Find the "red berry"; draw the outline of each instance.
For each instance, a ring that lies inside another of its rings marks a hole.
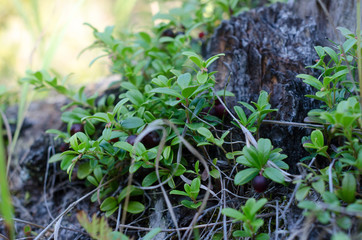
[[[119,141],[119,137],[116,137],[109,140],[110,143],[115,143]]]
[[[160,141],[160,137],[158,133],[154,131],[149,133],[141,140],[141,141],[146,148],[152,148],[158,145]]]
[[[59,148],[60,152],[63,152],[69,150],[69,143],[67,143],[63,142],[63,144],[62,142]]]
[[[137,135],[129,135],[131,136],[127,137],[126,142],[132,145],[136,144],[135,143],[135,139],[137,138]]]
[[[256,176],[253,180],[252,183],[252,184],[256,192],[262,193],[263,192],[268,189],[268,184],[269,184],[267,179],[263,176],[261,175]]]
[[[77,124],[73,124],[70,130],[70,134],[73,135],[78,132],[84,132],[84,126],[81,124],[79,123],[75,123]]]
[[[199,34],[199,38],[202,39],[205,35],[205,33],[204,32],[200,32]]]
[[[215,109],[215,113],[214,116],[216,116],[221,119],[223,118],[226,113],[225,107],[221,104],[217,104],[219,105],[215,105],[213,108]]]

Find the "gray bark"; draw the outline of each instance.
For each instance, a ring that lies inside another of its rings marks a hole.
[[[228,103],[231,108],[238,100],[247,102],[256,101],[261,90],[267,91],[270,95],[270,102],[273,108],[280,109],[276,114],[271,114],[271,119],[295,122],[302,122],[307,115],[308,111],[319,106],[319,102],[304,96],[308,94],[312,94],[314,90],[295,75],[302,73],[314,74],[318,78],[318,73],[304,67],[313,65],[318,57],[313,47],[319,45],[333,47],[327,38],[337,41],[334,32],[333,25],[328,23],[328,20],[317,0],[291,2],[287,4],[278,3],[267,7],[263,7],[246,12],[223,22],[216,30],[209,42],[207,48],[207,57],[220,53],[225,53],[225,57],[221,58],[211,69],[218,71],[217,78],[217,88],[222,89],[226,86],[227,90],[234,92],[236,97]],[[300,128],[275,125],[269,125],[261,128],[261,137],[269,137],[275,146],[283,148],[289,157],[287,161],[291,168],[292,173],[296,171],[296,163],[308,153],[303,148],[301,142],[302,137],[308,135],[310,130]],[[353,25],[353,9],[356,3],[352,1],[326,1],[325,5],[334,21],[334,25],[349,27]]]

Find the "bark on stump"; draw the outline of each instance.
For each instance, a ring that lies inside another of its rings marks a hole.
[[[221,58],[213,67],[212,71],[217,70],[217,87],[222,90],[226,85],[226,89],[235,93],[235,99],[228,102],[229,106],[235,105],[237,101],[256,101],[261,90],[267,91],[270,95],[270,102],[273,108],[280,109],[277,113],[272,115],[272,119],[293,122],[302,122],[307,115],[308,111],[319,106],[319,102],[304,96],[308,94],[312,94],[314,90],[295,75],[302,73],[312,74],[318,77],[318,73],[304,67],[313,65],[318,57],[314,49],[315,45],[332,46],[327,37],[337,39],[334,35],[333,25],[328,22],[328,18],[324,13],[317,0],[311,0],[285,4],[278,3],[267,7],[263,7],[249,11],[222,23],[215,31],[207,46],[207,57],[220,53],[225,53],[225,57]],[[309,135],[310,130],[290,126],[272,125],[264,125],[259,136],[270,138],[274,146],[283,148],[288,157],[287,161],[290,166],[292,172],[296,172],[296,163],[308,153],[303,148],[301,142],[302,137]],[[341,10],[333,9],[341,4],[334,1],[325,0],[325,5],[330,12],[330,17],[336,17]],[[333,23],[338,26],[353,22],[347,17],[337,17]],[[356,5],[348,0],[344,11]]]

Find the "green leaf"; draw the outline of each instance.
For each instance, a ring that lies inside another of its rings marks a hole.
[[[305,79],[302,81],[310,85],[319,90],[321,90],[323,86],[323,85],[319,80],[314,77],[310,75],[304,74],[300,74],[295,77]]]
[[[264,233],[261,233],[257,235],[256,240],[269,240],[270,238],[268,234]]]
[[[115,197],[109,197],[105,199],[102,203],[100,207],[101,210],[104,211],[108,211],[113,209],[117,207],[118,205],[118,203]]]
[[[197,75],[197,80],[199,84],[203,84],[207,82],[208,77],[208,73],[206,73],[198,72]]]
[[[194,86],[189,86],[183,89],[181,93],[184,98],[188,98],[194,95],[195,91],[200,87],[197,85],[192,85]]]
[[[317,181],[313,182],[312,181],[312,186],[318,193],[322,194],[325,190],[325,183],[322,178],[319,178]]]
[[[134,147],[130,144],[126,142],[116,142],[113,146],[127,151],[128,152],[132,152],[133,148]]]
[[[323,147],[324,145],[324,138],[322,132],[319,130],[314,130],[311,135],[311,140],[314,145],[318,147]]]
[[[141,127],[141,126],[145,124],[144,123],[143,119],[136,117],[131,117],[126,119],[121,122],[121,126],[126,129],[133,129]]]
[[[151,186],[153,184],[157,181],[157,176],[155,171],[152,172],[145,176],[142,182],[142,186],[145,187]]]
[[[251,237],[250,233],[249,235],[248,232],[240,230],[238,230],[233,232],[233,237],[242,237],[246,238],[247,237]]]
[[[325,47],[323,48],[336,64],[338,64],[339,61],[338,56],[334,50],[328,47]]]
[[[169,192],[171,193],[169,194],[180,195],[189,197],[189,194],[183,191],[177,190],[173,190]]]
[[[353,38],[351,38],[347,40],[343,43],[343,48],[346,54],[357,42],[357,39]]]
[[[316,203],[315,203],[311,201],[303,201],[299,203],[298,206],[300,208],[311,210],[315,210],[317,207]]]
[[[210,130],[208,130],[208,129],[204,127],[199,127],[201,128],[197,129],[197,132],[203,136],[209,141],[214,142],[214,137]]]
[[[302,187],[297,190],[296,194],[296,198],[299,202],[300,201],[304,200],[307,195],[308,195],[309,191],[312,188],[308,186],[304,186],[306,187]]]
[[[138,90],[130,90],[126,93],[126,97],[129,98],[129,99],[134,105],[139,106],[140,106],[145,102],[144,97],[140,91]]]
[[[130,201],[128,205],[126,210],[128,210],[126,211],[133,214],[137,214],[143,212],[145,210],[145,206],[141,203],[137,201]]]
[[[339,192],[342,199],[344,201],[347,203],[352,203],[355,201],[356,185],[356,180],[352,173],[346,173],[342,181],[342,187]]]
[[[186,74],[181,74],[177,79],[177,81],[178,85],[182,88],[180,89],[184,89],[190,85],[191,79],[191,74],[189,73],[184,73]]]
[[[243,170],[239,172],[235,175],[234,181],[235,185],[242,185],[250,181],[259,173],[259,169],[255,168],[249,168],[244,170]]]
[[[352,227],[352,221],[349,217],[345,216],[339,216],[341,217],[337,217],[336,221],[339,227],[345,230],[347,230]]]
[[[284,177],[281,171],[275,168],[271,168],[269,167],[264,169],[263,175],[268,178],[275,182],[283,184],[284,182]]]
[[[222,209],[222,214],[223,214],[231,218],[233,218],[237,220],[242,220],[244,215],[241,212],[236,210],[232,208],[226,208]]]
[[[80,179],[83,179],[87,177],[92,171],[91,167],[90,166],[90,162],[88,161],[86,162],[84,162],[79,165],[77,173],[77,177]]]
[[[49,159],[48,163],[52,163],[60,161],[63,159],[63,154],[61,157],[61,153],[59,153],[52,155],[53,156]]]
[[[343,232],[338,232],[334,234],[333,235],[331,240],[351,240],[349,236]]]
[[[192,199],[196,199],[199,193],[200,189],[201,182],[199,178],[195,178],[191,183],[190,188],[190,196]]]
[[[270,153],[272,149],[271,140],[262,138],[258,140],[257,150],[258,152],[258,159],[259,161],[261,166],[264,166],[267,162],[269,158],[270,154]]]
[[[181,99],[183,99],[182,95],[178,92],[175,90],[168,88],[155,88],[150,91],[150,93],[159,93],[172,96],[177,97]]]
[[[161,232],[161,228],[157,227],[158,228],[154,228],[148,233],[143,237],[143,240],[152,240],[157,234]]]
[[[214,169],[210,171],[210,174],[213,178],[218,179],[220,178],[220,172],[216,169]]]

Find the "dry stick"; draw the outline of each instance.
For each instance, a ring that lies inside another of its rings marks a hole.
[[[296,127],[311,128],[315,129],[316,128],[324,128],[324,126],[323,125],[315,124],[302,123],[294,122],[281,121],[271,120],[263,120],[262,123],[271,124],[286,125]]]
[[[228,240],[227,232],[226,219],[226,215],[223,215],[223,223],[224,221],[223,228],[223,232],[224,240]],[[225,192],[226,191],[222,191],[223,206],[224,210],[226,207],[226,196]],[[223,185],[221,186],[223,190],[225,189],[225,180],[224,182],[221,178],[220,180],[221,184]],[[220,211],[221,213],[222,209],[220,206]],[[221,173],[220,176],[221,177]]]
[[[59,215],[46,227],[45,227],[43,231],[38,234],[34,240],[38,240],[49,230],[52,225],[56,222],[63,216],[69,212],[71,210],[80,202],[98,190],[99,188],[104,186],[114,180],[116,178],[114,178],[101,185],[100,185],[95,189],[85,195],[79,199],[69,205],[70,206],[66,209]]]
[[[51,152],[53,149],[53,155],[54,153],[54,148],[51,147],[53,146],[49,146],[48,149],[47,155],[47,159],[46,170],[44,178],[43,192],[44,198],[44,203],[49,216],[50,216],[53,221],[54,219],[54,217],[52,215],[50,210],[48,206],[46,186],[47,184],[48,175],[49,165],[49,161]]]

